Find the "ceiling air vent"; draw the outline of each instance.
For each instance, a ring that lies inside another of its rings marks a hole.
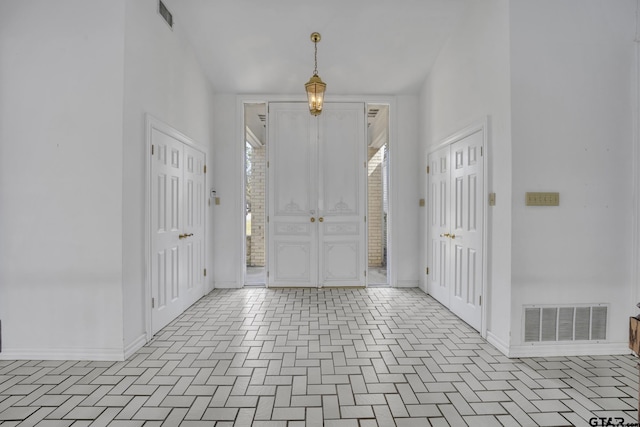
[[[163,2],[159,0],[158,7],[158,12],[169,26],[171,28],[173,28],[173,17],[171,13],[167,8]]]
[[[604,304],[597,305],[555,306],[524,306],[524,341],[528,343],[545,342],[543,343],[577,341],[602,341],[607,339],[608,306]]]

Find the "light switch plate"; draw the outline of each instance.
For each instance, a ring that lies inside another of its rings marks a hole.
[[[526,206],[559,206],[559,192],[526,192]]]

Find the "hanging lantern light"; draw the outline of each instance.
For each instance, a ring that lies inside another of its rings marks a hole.
[[[308,100],[310,113],[315,116],[319,115],[322,111],[324,99],[324,94],[326,89],[326,85],[318,75],[317,66],[317,43],[322,39],[319,33],[315,32],[311,34],[311,40],[314,44],[314,48],[315,52],[314,56],[315,60],[315,66],[313,74],[309,81],[305,84]]]

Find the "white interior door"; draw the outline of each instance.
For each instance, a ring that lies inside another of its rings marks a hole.
[[[483,270],[484,192],[483,130],[478,130],[429,155],[429,192],[430,196],[429,227],[429,254],[430,258],[429,293],[463,320],[476,329],[480,330],[482,322],[481,300],[482,296]]]
[[[449,307],[450,295],[449,281],[450,277],[450,241],[449,237],[450,225],[450,147],[447,146],[431,154],[428,161],[429,169],[429,242],[430,268],[428,292],[445,306]]]
[[[450,237],[451,243],[452,291],[450,305],[453,312],[466,322],[477,329],[480,329],[482,317],[481,306],[483,267],[483,205],[484,199],[482,147],[483,143],[483,133],[479,131],[451,145],[451,192],[452,212]]]
[[[182,247],[179,237],[183,226],[182,210],[183,200],[183,176],[182,143],[171,137],[153,128],[152,133],[153,146],[151,210],[152,234],[152,333],[155,333],[176,317],[182,312],[182,304],[180,300],[180,282],[182,281],[180,263]]]
[[[151,172],[151,293],[152,300],[151,327],[153,335],[178,316],[189,306],[204,294],[204,226],[205,202],[204,153],[188,146],[175,137],[152,127],[151,132],[152,153]]]
[[[325,105],[319,124],[319,160],[318,201],[319,223],[319,283],[323,286],[363,286],[365,282],[366,260],[365,234],[366,166],[365,149],[366,145],[364,105],[359,103],[339,103]]]
[[[189,146],[184,145],[184,214],[183,235],[187,236],[183,238],[184,254],[184,267],[186,275],[184,285],[184,304],[185,308],[190,306],[204,295],[205,261],[205,199],[206,195],[205,186],[205,154]]]
[[[317,185],[317,122],[309,113],[304,104],[296,103],[271,103],[268,110],[268,169],[269,173],[268,206],[268,266],[267,281],[270,286],[317,286]]]
[[[322,115],[317,117],[311,116],[305,103],[271,103],[268,112],[269,157],[268,224],[269,228],[268,279],[269,286],[361,286],[365,284],[366,257],[365,236],[365,147],[365,111],[363,103],[325,104]]]

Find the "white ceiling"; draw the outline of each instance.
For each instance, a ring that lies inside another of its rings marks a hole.
[[[454,28],[468,0],[169,0],[162,0],[173,14],[176,31],[184,32],[195,48],[198,55],[217,93],[270,94],[289,94],[304,93],[304,84],[312,74],[314,65],[313,45],[309,37],[313,31],[321,32],[322,39],[318,46],[318,69],[320,77],[327,83],[327,99],[331,94],[384,95],[415,93],[422,83],[442,46]]]

